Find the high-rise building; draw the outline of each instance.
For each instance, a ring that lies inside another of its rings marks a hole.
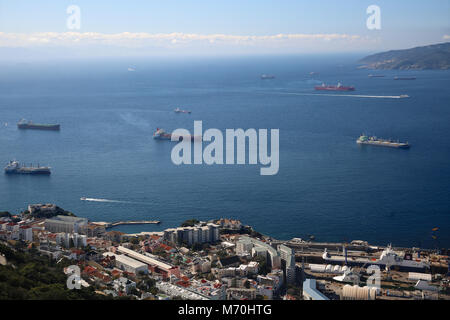
[[[296,280],[296,273],[295,256],[295,252],[293,249],[282,244],[278,246],[278,251],[280,252],[280,256],[282,261],[282,266],[284,270],[285,274],[286,283],[289,284],[294,284]]]
[[[183,242],[189,245],[200,243],[214,243],[220,240],[219,231],[219,226],[213,223],[209,223],[205,226],[183,227],[175,228],[171,228],[164,230],[164,239],[171,242],[175,243],[179,243]]]

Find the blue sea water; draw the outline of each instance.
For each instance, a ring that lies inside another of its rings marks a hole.
[[[238,218],[263,233],[282,239],[314,235],[317,241],[346,241],[361,239],[377,244],[435,247],[450,247],[450,71],[375,71],[385,78],[367,78],[369,71],[356,68],[357,56],[275,56],[269,57],[158,59],[133,59],[66,61],[3,64],[0,76],[0,165],[12,159],[52,166],[52,175],[48,177],[0,175],[0,209],[18,213],[30,203],[53,203],[93,221],[159,219],[162,225],[123,226],[118,229],[127,232],[152,231],[177,226],[186,219]],[[260,176],[260,165],[208,165],[175,166],[169,157],[174,143],[152,140],[152,133],[159,126],[169,131],[179,128],[193,129],[193,120],[202,120],[204,130],[208,128],[280,128],[280,170],[276,176]],[[351,94],[386,96],[406,94],[411,98],[391,99],[317,95],[312,88],[323,81],[334,85],[337,81],[357,87]],[[357,146],[355,140],[362,132],[409,142],[413,146],[408,150]],[[22,118],[47,123],[61,123],[61,132],[19,131],[15,124]],[[415,81],[393,81],[395,75],[417,76]],[[100,202],[80,201],[80,197],[115,200],[120,202]],[[175,106],[193,111],[190,115],[173,113]],[[258,77],[263,73],[276,75],[274,80],[262,80]],[[436,241],[430,236],[434,227],[439,227]]]

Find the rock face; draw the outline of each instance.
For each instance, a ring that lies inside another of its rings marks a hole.
[[[30,204],[28,207],[28,213],[34,217],[37,218],[50,218],[58,215],[73,216],[75,216],[73,214],[53,204]]]
[[[394,50],[375,54],[366,57],[359,61],[362,65],[362,68],[375,69],[385,69],[408,70],[417,70],[436,69],[445,70],[450,69],[450,42],[438,44],[402,50]]]

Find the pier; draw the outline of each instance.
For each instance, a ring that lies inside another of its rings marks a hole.
[[[162,221],[154,220],[140,220],[136,221],[127,221],[107,222],[92,222],[95,224],[102,225],[107,229],[121,225],[132,225],[151,224],[160,224],[161,222]]]

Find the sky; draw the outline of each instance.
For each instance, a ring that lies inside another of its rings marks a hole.
[[[450,0],[444,0],[369,0],[313,0],[137,0],[117,1],[95,0],[0,0],[0,53],[20,53],[32,51],[37,53],[92,55],[132,55],[199,54],[203,55],[234,54],[272,54],[359,52],[374,52],[418,46],[450,41]],[[378,6],[380,11],[378,28],[369,29],[366,22],[372,14],[367,14],[367,8],[372,5]],[[79,17],[76,11],[67,10],[73,5],[79,9]]]

